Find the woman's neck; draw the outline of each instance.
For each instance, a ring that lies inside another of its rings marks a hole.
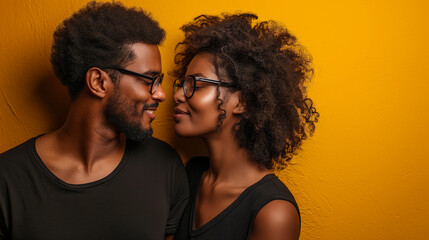
[[[242,183],[244,186],[248,182],[253,182],[260,179],[263,176],[271,172],[265,168],[260,166],[251,156],[248,150],[240,146],[233,131],[231,134],[220,134],[215,137],[208,137],[204,139],[208,147],[210,159],[210,166],[207,172],[207,175],[211,176],[215,182],[233,182],[238,184]]]

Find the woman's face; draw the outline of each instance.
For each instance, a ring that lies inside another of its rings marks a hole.
[[[184,95],[183,88],[180,88],[174,95],[174,99],[176,106],[174,113],[174,118],[176,122],[175,130],[178,135],[187,137],[204,136],[215,132],[219,122],[218,118],[219,114],[223,113],[218,107],[220,103],[217,96],[217,85],[215,84],[196,81],[195,92],[191,98],[186,98]],[[217,73],[213,64],[214,56],[208,53],[199,53],[191,61],[187,69],[186,76],[193,75],[204,78],[216,80],[220,80],[216,74]],[[219,98],[223,99],[224,88],[220,86],[219,91],[220,95]],[[222,109],[225,107],[224,103]]]

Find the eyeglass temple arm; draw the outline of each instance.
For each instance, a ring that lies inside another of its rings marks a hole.
[[[221,86],[230,87],[235,87],[236,85],[237,84],[227,82],[223,82],[216,80],[209,79],[203,78],[197,78],[199,79],[195,79],[203,82],[206,82],[216,84],[220,84]]]
[[[127,70],[128,69],[124,69],[115,67],[111,67],[107,68],[104,69],[111,69],[116,70],[124,74],[129,74],[140,77],[148,79],[154,81],[155,79],[155,77],[153,77],[142,74]]]

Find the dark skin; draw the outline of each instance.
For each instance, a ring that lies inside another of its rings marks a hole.
[[[161,84],[155,93],[151,95],[148,88],[133,76],[123,75],[117,88],[107,73],[96,67],[88,69],[85,79],[85,86],[75,101],[71,103],[68,116],[63,126],[55,131],[37,138],[36,143],[36,150],[42,160],[52,173],[65,182],[71,184],[82,184],[96,181],[109,175],[119,164],[125,151],[126,137],[112,124],[106,120],[103,110],[114,91],[120,91],[121,96],[140,109],[139,118],[129,120],[139,122],[142,128],[148,129],[153,118],[153,113],[142,110],[144,104],[151,104],[164,101],[166,97]],[[140,43],[136,43],[130,46],[136,57],[127,67],[127,69],[147,75],[155,75],[161,72],[161,63],[159,51],[157,46]],[[173,236],[166,236],[166,239],[173,239]]]
[[[251,160],[246,150],[242,149],[231,139],[224,138],[220,142],[212,139],[205,139],[209,143],[210,161],[210,168],[204,173],[197,197],[196,207],[194,221],[194,229],[200,227],[208,222],[219,214],[233,202],[247,188],[252,185],[271,172],[256,165]],[[275,200],[264,206],[257,215],[253,225],[250,239],[254,240],[265,239],[299,239],[300,226],[298,214],[295,208],[290,202],[279,200]],[[215,155],[211,153],[219,153]]]
[[[175,129],[177,133],[183,136],[197,136],[202,137],[208,146],[210,159],[210,167],[203,175],[197,197],[193,229],[199,228],[221,213],[226,208],[247,188],[252,185],[271,172],[252,159],[247,149],[240,147],[233,130],[234,124],[238,122],[240,115],[244,113],[246,108],[241,99],[241,91],[229,92],[224,88],[219,88],[220,98],[224,101],[222,107],[227,113],[219,131],[216,130],[218,110],[217,111],[218,102],[216,98],[216,86],[201,83],[195,92],[193,97],[189,99],[185,98],[182,90],[175,93],[174,98],[177,105],[176,109],[182,110],[186,114],[174,115],[177,123]],[[274,239],[291,240],[299,238],[300,226],[298,214],[294,206],[290,202],[279,200],[274,200],[263,207],[257,215],[252,228],[251,240]],[[194,57],[188,67],[186,75],[198,75],[205,78],[219,80],[212,63],[214,58],[208,53],[200,53]],[[216,121],[208,121],[213,117]]]

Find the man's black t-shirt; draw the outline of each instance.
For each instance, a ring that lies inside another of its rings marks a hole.
[[[97,181],[85,184],[69,184],[56,177],[44,164],[38,155],[35,148],[35,137],[22,144],[0,155],[0,239],[35,239],[46,240],[89,239],[94,240],[101,239],[163,239],[166,234],[174,234],[189,196],[187,178],[182,162],[177,152],[167,144],[154,138],[139,142],[127,141],[126,149],[123,157],[116,169],[107,176]]]

